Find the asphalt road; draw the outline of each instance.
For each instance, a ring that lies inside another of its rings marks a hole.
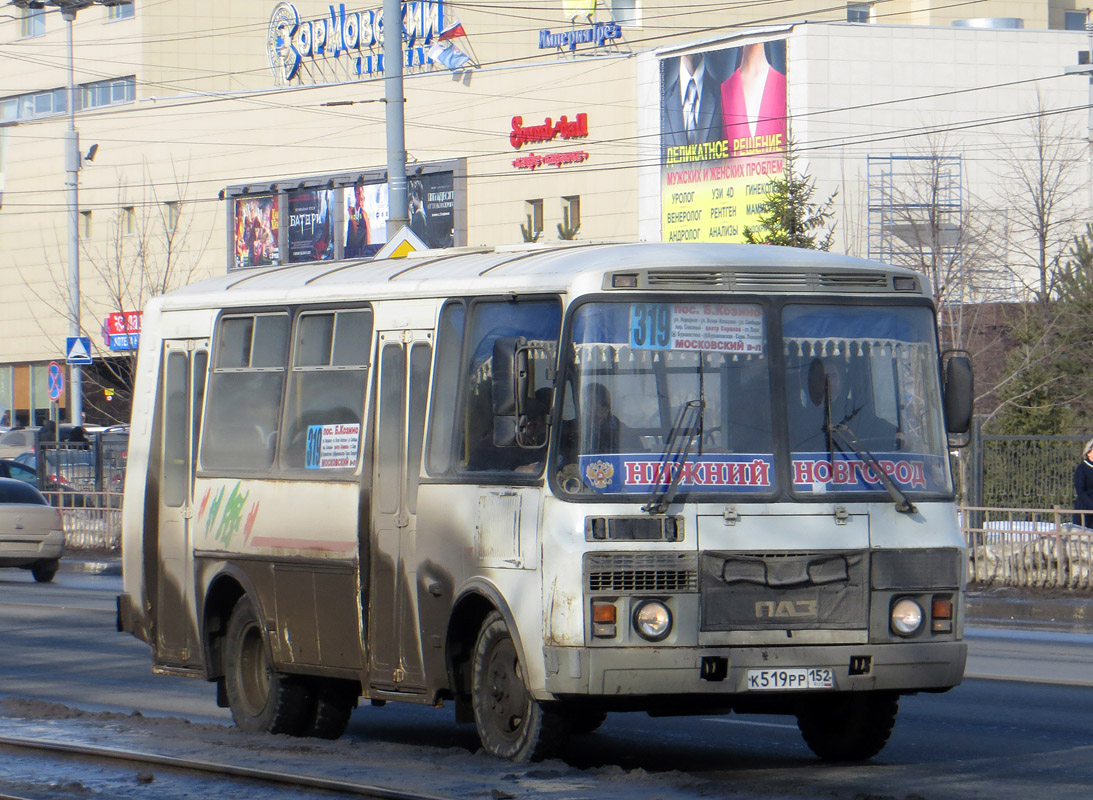
[[[1024,800],[1030,797],[1089,798],[1093,782],[1093,635],[971,630],[968,680],[947,694],[903,697],[899,719],[887,748],[868,765],[838,766],[818,762],[803,744],[792,718],[731,715],[722,717],[651,718],[644,714],[613,714],[598,734],[573,738],[562,760],[579,769],[610,767],[655,772],[680,771],[717,784],[733,796],[856,798],[863,797]],[[141,711],[145,716],[166,715],[227,724],[228,712],[215,706],[213,686],[199,680],[151,674],[149,647],[114,630],[114,597],[121,587],[117,576],[60,574],[54,585],[35,585],[28,573],[0,570],[0,696],[39,698],[88,710]],[[364,706],[355,713],[346,736],[355,740],[476,750],[473,727],[455,724],[452,711],[391,704],[381,709]]]

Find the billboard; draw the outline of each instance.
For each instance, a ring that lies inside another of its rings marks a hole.
[[[343,254],[345,258],[361,258],[373,256],[386,241],[386,230],[388,215],[388,188],[386,183],[349,186],[344,188],[344,209],[345,229]]]
[[[287,193],[289,224],[287,229],[288,239],[289,262],[294,263],[333,259],[335,254],[333,212],[335,194],[333,189],[304,189]]]
[[[409,228],[431,248],[451,247],[454,242],[454,177],[451,171],[410,176],[407,182]],[[344,188],[344,258],[372,257],[387,241],[388,199],[388,185],[384,183],[349,186]]]
[[[279,222],[279,205],[277,196],[235,198],[234,259],[234,267],[239,268],[276,265],[281,263],[278,240]]]
[[[714,242],[743,242],[745,227],[757,227],[760,209],[768,194],[771,180],[784,176],[787,140],[786,41],[782,39],[666,58],[661,61],[661,238],[666,241]]]

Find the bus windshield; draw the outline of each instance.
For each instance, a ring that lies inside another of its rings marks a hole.
[[[555,470],[559,487],[567,495],[626,495],[630,501],[662,495],[674,481],[679,494],[772,497],[786,491],[807,496],[837,492],[886,493],[885,486],[875,472],[882,469],[904,493],[951,493],[939,399],[937,356],[932,315],[927,307],[790,304],[779,311],[757,303],[675,302],[588,302],[576,308],[563,358],[567,360]],[[779,486],[778,475],[789,476],[790,486]]]
[[[901,490],[950,493],[951,485],[947,463],[947,442],[941,414],[937,356],[932,313],[927,307],[819,305],[788,305],[783,311],[782,328],[786,375],[786,401],[793,490],[806,493],[883,489],[874,460]]]
[[[771,363],[766,310],[758,304],[693,302],[595,302],[581,305],[574,315],[566,381],[559,438],[559,484],[567,494],[651,493],[678,478],[679,491],[773,493],[775,486],[771,404]],[[689,451],[682,468],[665,453]]]

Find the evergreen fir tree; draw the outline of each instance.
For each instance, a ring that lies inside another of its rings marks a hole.
[[[786,155],[786,169],[783,176],[772,180],[770,189],[759,216],[760,228],[744,227],[745,242],[752,244],[767,244],[828,251],[833,243],[834,225],[830,222],[834,215],[833,204],[837,191],[820,204],[813,200],[816,189],[815,179],[796,170],[796,158],[791,144]]]

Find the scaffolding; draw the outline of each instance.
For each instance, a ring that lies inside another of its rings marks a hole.
[[[868,185],[868,254],[870,258],[921,272],[935,272],[930,277],[935,280],[938,275],[953,274],[959,266],[963,213],[961,156],[871,156],[867,157]]]

